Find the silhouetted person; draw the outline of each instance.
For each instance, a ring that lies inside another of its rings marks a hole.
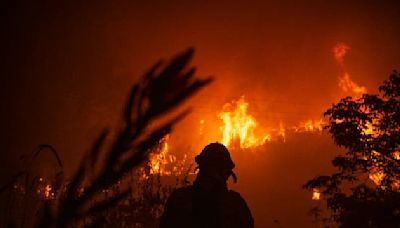
[[[250,211],[244,199],[237,192],[227,189],[227,180],[231,175],[236,183],[236,176],[232,170],[235,166],[226,147],[219,143],[211,143],[205,147],[195,160],[198,165],[199,172],[192,186],[190,186],[178,189],[172,193],[167,202],[160,223],[160,228],[240,228],[250,228],[254,227],[253,219]]]

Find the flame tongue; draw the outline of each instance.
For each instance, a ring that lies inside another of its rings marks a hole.
[[[165,174],[170,174],[165,170],[165,166],[168,162],[168,158],[171,158],[171,155],[168,154],[169,150],[169,146],[168,141],[170,136],[166,135],[160,142],[161,146],[159,153],[155,154],[150,157],[150,174],[155,174],[157,173],[162,175]]]
[[[365,87],[364,86],[360,86],[351,80],[351,79],[348,73],[344,73],[339,79],[339,87],[345,92],[351,92],[357,96],[359,96],[367,92]]]
[[[264,143],[269,138],[268,134],[260,138],[255,135],[255,130],[257,126],[257,122],[254,117],[247,113],[247,110],[249,105],[242,96],[240,99],[235,102],[225,104],[222,112],[218,113],[218,117],[223,121],[223,125],[220,129],[222,133],[222,143],[227,146],[231,145],[234,140],[239,140],[239,144],[240,148],[248,148],[257,146]]]
[[[361,86],[356,83],[351,79],[349,74],[344,68],[344,59],[350,49],[350,47],[343,43],[339,43],[333,47],[333,52],[334,58],[337,63],[340,67],[342,72],[341,76],[339,78],[339,82],[338,86],[345,92],[354,94],[356,97],[360,97],[363,94],[367,92],[366,88],[363,86]]]

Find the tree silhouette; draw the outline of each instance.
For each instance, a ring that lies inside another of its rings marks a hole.
[[[345,153],[337,156],[331,161],[333,165],[339,171],[329,176],[319,176],[307,182],[303,187],[310,190],[319,189],[332,215],[331,219],[341,227],[400,227],[400,221],[400,98],[400,75],[395,70],[385,82],[379,88],[380,95],[366,94],[356,100],[351,97],[343,98],[324,113],[329,121],[325,127],[337,145],[345,149]]]

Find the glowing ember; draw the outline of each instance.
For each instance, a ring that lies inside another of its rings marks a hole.
[[[218,113],[218,117],[223,121],[223,125],[220,129],[222,133],[222,143],[228,147],[229,147],[234,140],[239,140],[239,144],[240,148],[248,148],[257,146],[262,144],[271,137],[267,134],[261,137],[257,137],[255,134],[255,130],[257,126],[257,122],[254,117],[247,113],[247,110],[249,105],[242,96],[240,99],[234,102],[228,103],[224,105],[222,112]]]
[[[400,160],[400,152],[398,151],[394,152],[393,155],[394,159],[399,160]]]
[[[50,199],[54,199],[55,195],[55,194],[53,191],[52,185],[48,184],[43,177],[41,177],[38,179],[39,183],[36,189],[36,193],[41,197],[48,200]],[[14,188],[23,192],[23,188],[22,187],[18,187],[18,185],[14,185]]]
[[[373,124],[369,122],[366,124],[366,128],[364,130],[363,128],[363,133],[366,135],[372,135],[374,132]]]
[[[320,189],[313,189],[312,200],[320,200],[321,196],[321,194],[319,190]]]
[[[45,198],[49,199],[50,198],[53,196],[51,184],[50,186],[49,184],[45,186],[44,190],[44,194]]]
[[[381,170],[377,168],[376,169],[370,170],[369,178],[377,185],[379,186],[381,183],[381,182],[385,176],[384,172]]]
[[[379,118],[374,118],[373,117],[372,122],[366,122],[362,129],[362,131],[364,135],[368,135],[374,137],[378,137],[380,134],[379,129],[375,126],[378,126],[380,123],[381,119]]]

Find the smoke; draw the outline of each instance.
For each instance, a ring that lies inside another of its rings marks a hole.
[[[336,61],[340,66],[341,67],[343,67],[344,63],[344,59],[347,53],[350,49],[350,47],[343,43],[338,43],[333,47],[333,51],[334,57]]]
[[[350,49],[350,47],[343,43],[338,43],[333,47],[333,51],[334,57],[336,61],[340,68],[340,73],[342,74],[338,77],[339,81],[338,85],[346,95],[352,95],[356,97],[360,97],[363,94],[367,92],[367,91],[366,87],[358,85],[358,84],[353,81],[350,77],[349,73],[345,70],[344,59]]]

